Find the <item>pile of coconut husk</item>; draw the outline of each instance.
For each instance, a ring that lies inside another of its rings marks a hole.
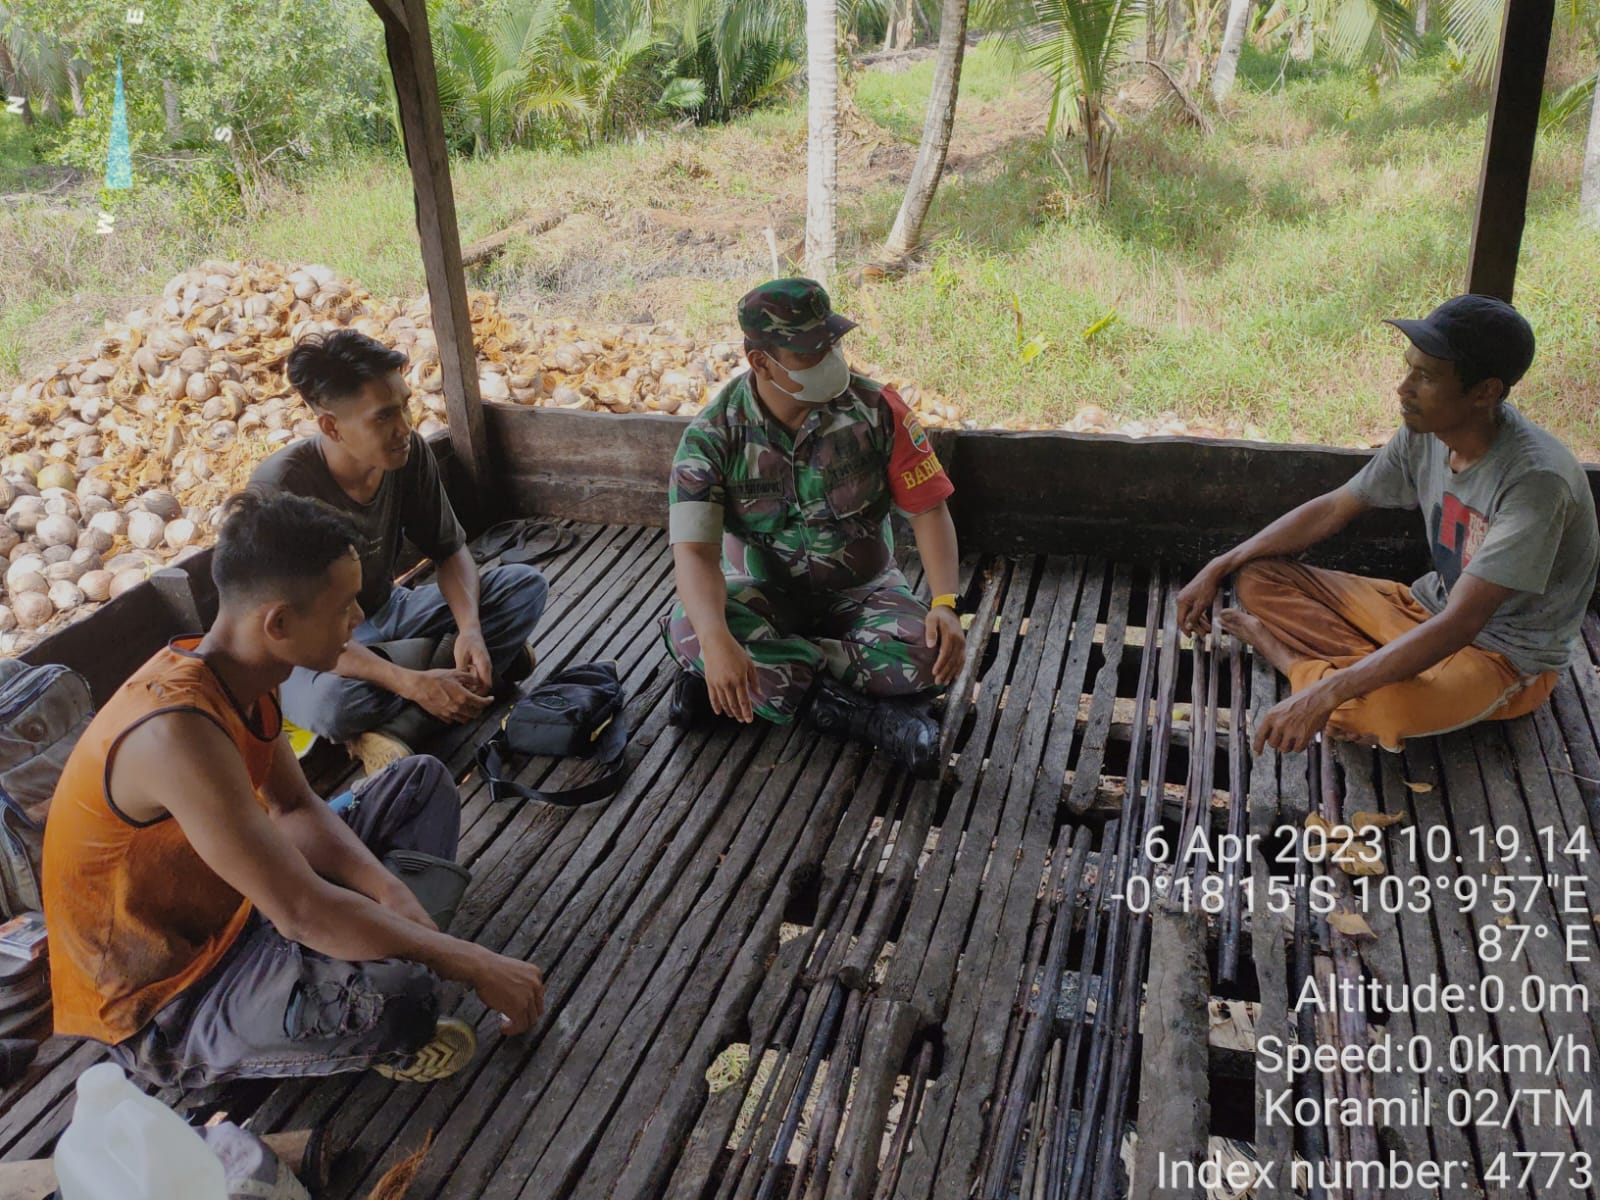
[[[8,561],[0,601],[0,654],[18,654],[42,636],[146,578],[150,572],[211,543],[223,498],[243,485],[258,462],[291,440],[315,434],[315,422],[284,376],[283,358],[305,334],[351,326],[407,354],[412,420],[424,437],[444,428],[445,408],[440,362],[427,299],[388,303],[319,264],[288,270],[272,262],[208,262],[169,281],[158,304],[110,322],[89,355],[55,364],[14,388],[0,403],[0,552]],[[671,325],[603,326],[512,317],[487,293],[468,295],[481,394],[488,400],[614,413],[695,413],[742,363],[739,342],[700,343]],[[930,426],[957,424],[961,414],[946,401],[907,387],[904,392]]]

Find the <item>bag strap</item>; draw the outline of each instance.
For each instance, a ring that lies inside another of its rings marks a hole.
[[[489,784],[492,802],[514,799],[575,808],[609,797],[619,790],[631,769],[623,760],[627,741],[627,728],[619,706],[601,731],[592,760],[609,769],[600,778],[572,788],[550,791],[534,789],[510,779],[506,764],[510,751],[504,727],[478,747],[477,756],[478,768]]]

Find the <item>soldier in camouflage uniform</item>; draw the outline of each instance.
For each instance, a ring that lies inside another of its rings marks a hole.
[[[812,279],[783,279],[755,288],[738,305],[750,371],[730,381],[685,431],[674,462],[670,486],[670,528],[680,603],[662,623],[667,643],[682,671],[674,692],[673,719],[686,723],[710,710],[748,722],[757,716],[781,725],[803,713],[826,732],[869,739],[918,772],[935,767],[938,727],[917,699],[954,679],[965,653],[964,635],[955,608],[958,567],[956,540],[946,501],[953,489],[916,418],[893,389],[851,373],[836,340],[855,324],[832,312],[827,292]],[[916,597],[894,559],[887,519],[895,507],[910,519],[933,596],[932,607]]]

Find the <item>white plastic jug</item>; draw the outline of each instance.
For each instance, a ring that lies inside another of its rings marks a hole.
[[[140,1092],[113,1063],[103,1063],[88,1069],[78,1078],[76,1108],[70,1124],[60,1137],[53,1159],[61,1200],[227,1200],[224,1166],[196,1131],[159,1101]]]

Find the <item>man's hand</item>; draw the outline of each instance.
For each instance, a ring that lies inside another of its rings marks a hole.
[[[729,634],[701,646],[709,697],[714,711],[748,724],[754,720],[753,693],[758,683],[756,667],[748,651]]]
[[[1279,702],[1263,716],[1257,728],[1253,742],[1253,752],[1259,756],[1267,745],[1285,754],[1306,749],[1325,726],[1340,702],[1327,683],[1329,676],[1314,685]]]
[[[483,950],[482,955],[466,980],[486,1007],[500,1013],[502,1032],[508,1036],[520,1034],[533,1027],[541,1019],[544,1008],[544,987],[540,970],[532,964]]]
[[[942,686],[953,682],[961,667],[965,656],[965,636],[959,615],[951,608],[940,606],[931,609],[925,623],[925,642],[928,647],[938,647],[938,652],[933,671],[935,681]]]
[[[471,677],[475,684],[474,690],[487,694],[492,689],[493,670],[491,658],[481,631],[477,629],[458,633],[454,646],[454,661],[458,671]]]
[[[1177,600],[1177,617],[1179,629],[1185,633],[1193,635],[1211,633],[1211,608],[1226,572],[1220,568],[1217,559],[1212,559],[1179,593]]]
[[[408,689],[401,694],[441,720],[455,725],[480,716],[493,701],[490,695],[476,691],[477,683],[472,675],[459,669],[443,668],[410,673]]]

